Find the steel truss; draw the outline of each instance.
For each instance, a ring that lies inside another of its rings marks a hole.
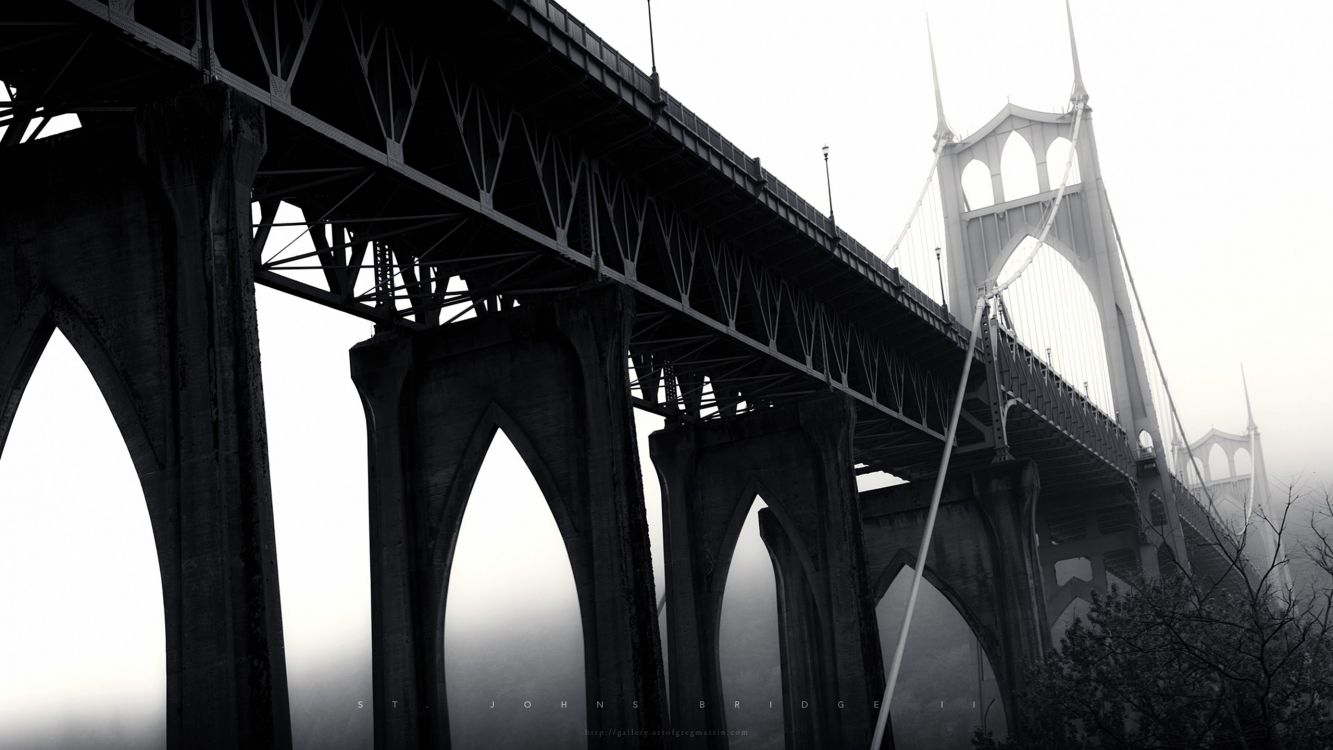
[[[965,331],[937,306],[673,99],[553,4],[476,0],[449,6],[450,26],[427,29],[414,4],[391,2],[354,9],[320,0],[198,0],[194,2],[65,0],[41,11],[13,11],[16,22],[48,22],[79,65],[44,62],[0,118],[69,111],[93,118],[132,109],[198,77],[222,82],[270,107],[268,152],[255,186],[255,255],[259,282],[383,324],[425,329],[599,283],[616,283],[634,290],[637,308],[627,365],[638,405],[674,419],[706,419],[761,408],[820,390],[845,392],[857,405],[857,461],[912,479],[932,471],[961,362]],[[1014,404],[1046,424],[1047,450],[1090,454],[1089,470],[1113,478],[1134,478],[1129,441],[1114,423],[1010,339],[982,351],[959,438],[960,464],[988,462],[996,447],[1034,458],[1003,420]],[[300,209],[300,220],[279,217],[283,203]],[[21,54],[0,44],[0,64]],[[302,241],[275,241],[297,228]],[[44,87],[38,100],[21,96]],[[998,386],[984,382],[993,368]]]

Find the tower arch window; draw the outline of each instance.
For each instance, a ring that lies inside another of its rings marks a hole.
[[[987,165],[979,159],[973,159],[963,169],[960,180],[964,199],[964,210],[976,210],[990,206],[996,202],[993,187],[991,172]]]
[[[1008,137],[1001,153],[1001,177],[1003,194],[1000,199],[1008,201],[1039,193],[1039,184],[1034,153],[1027,140],[1015,130]]]
[[[1048,174],[1048,183],[1052,189],[1058,188],[1064,176],[1065,168],[1068,163],[1069,173],[1066,185],[1073,185],[1081,183],[1081,176],[1079,162],[1071,141],[1063,137],[1057,137],[1048,147],[1046,157],[1046,166]],[[1072,162],[1069,160],[1072,154]]]

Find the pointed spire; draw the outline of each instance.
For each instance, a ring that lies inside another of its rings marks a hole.
[[[1252,432],[1258,430],[1253,416],[1246,378],[1243,364],[1242,362],[1241,367],[1242,380],[1245,398],[1247,413],[1247,430]]]
[[[945,117],[939,80],[929,16],[927,13],[926,20],[933,86],[937,113],[937,126],[934,134],[937,144],[951,142],[956,137],[949,127]]]
[[[1071,96],[1071,102],[1087,102],[1088,95],[1083,83],[1072,17],[1069,0],[1066,0],[1066,8],[1074,81]]]

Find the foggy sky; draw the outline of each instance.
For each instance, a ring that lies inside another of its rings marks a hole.
[[[1244,361],[1271,476],[1328,480],[1333,462],[1321,434],[1333,411],[1333,394],[1321,384],[1332,363],[1323,290],[1333,268],[1333,232],[1325,218],[1333,201],[1333,155],[1306,142],[1331,112],[1324,88],[1333,8],[1321,3],[1210,4],[1131,1],[1113,4],[1074,2],[1074,15],[1103,174],[1186,427],[1194,437],[1213,426],[1239,433],[1245,426],[1238,365]],[[660,0],[653,6],[662,86],[817,206],[826,204],[821,145],[828,142],[838,223],[875,251],[885,251],[901,227],[929,160],[934,116],[923,14],[929,4],[948,121],[962,135],[980,126],[1007,101],[1052,112],[1065,108],[1071,79],[1062,4],[1052,1],[998,4],[981,0],[893,3]],[[37,369],[0,463],[0,643],[0,726],[18,727],[54,716],[80,716],[87,726],[135,725],[162,712],[161,604],[147,515],[127,455],[78,358],[57,341]],[[329,736],[365,745],[369,702],[369,617],[364,428],[360,405],[347,374],[347,348],[372,333],[366,323],[261,288],[260,326],[293,723],[307,747],[326,746]],[[565,626],[572,589],[567,566],[550,565],[554,524],[547,514],[503,549],[532,552],[508,565],[480,562],[455,574],[450,602],[472,601],[449,626],[510,627],[513,597],[549,594],[544,632],[567,654],[579,642]],[[566,7],[644,69],[649,68],[645,5],[621,0],[567,0]],[[517,478],[476,496],[541,505],[513,458],[483,475]],[[659,593],[661,540],[656,482],[649,469],[645,483]],[[513,508],[500,502],[470,504],[464,531],[501,520]],[[761,594],[772,573],[763,557],[736,572]],[[661,421],[639,414],[640,454],[645,436]],[[11,732],[0,747],[29,745]]]

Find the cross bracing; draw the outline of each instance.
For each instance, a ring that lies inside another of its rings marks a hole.
[[[78,114],[90,125],[132,111],[167,87],[203,78],[222,82],[269,107],[269,146],[256,186],[256,245],[263,248],[259,282],[387,325],[425,328],[590,284],[613,282],[633,289],[638,299],[629,374],[640,407],[688,421],[763,407],[819,390],[844,391],[857,402],[857,461],[911,479],[932,472],[966,340],[965,326],[682,105],[554,3],[471,2],[451,5],[447,23],[430,23],[417,4],[389,2],[353,9],[341,4],[208,0],[178,11],[176,4],[72,1],[5,10],[0,65],[19,93],[8,116],[21,119],[24,105]],[[1051,464],[1048,481],[1135,482],[1135,450],[1120,426],[1001,330],[996,351],[983,346],[958,433],[959,468],[990,461],[996,432],[985,373],[991,364],[1008,406],[1006,431],[1014,454]],[[282,203],[298,207],[313,248],[269,245]],[[41,46],[31,43],[33,23],[43,30]]]

